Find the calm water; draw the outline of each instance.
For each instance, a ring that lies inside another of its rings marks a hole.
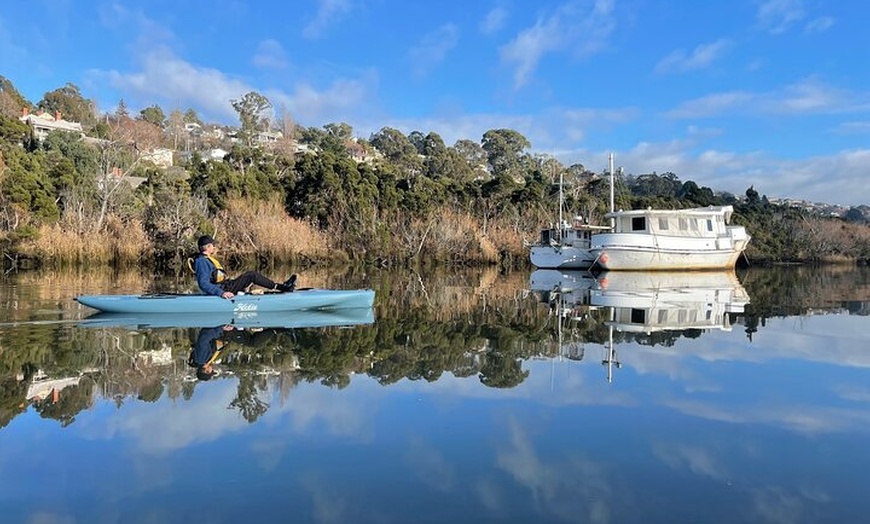
[[[376,309],[327,318],[315,315],[265,319],[257,328],[218,329],[223,345],[217,378],[199,382],[187,361],[193,346],[214,327],[180,320],[165,327],[125,322],[96,322],[71,298],[79,293],[184,289],[190,282],[132,274],[22,273],[0,281],[0,521],[17,523],[298,522],[336,523],[483,522],[756,522],[760,523],[865,522],[870,508],[870,273],[867,269],[781,269],[728,273],[668,275],[525,273],[478,271],[426,275],[413,273],[302,273],[300,285],[375,288]]]

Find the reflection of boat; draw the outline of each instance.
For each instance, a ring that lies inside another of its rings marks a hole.
[[[615,221],[615,231],[594,235],[591,240],[591,251],[596,258],[596,264],[607,270],[656,270],[733,268],[739,256],[751,240],[744,227],[728,225],[733,211],[732,206],[711,206],[706,208],[671,210],[639,210],[610,212],[607,216]]]
[[[590,291],[590,303],[595,306],[612,308],[612,323],[618,331],[637,332],[695,329],[730,329],[729,313],[742,313],[745,305],[749,302],[749,297],[733,271],[710,272],[607,272],[598,276],[598,285]]]
[[[104,295],[80,295],[75,299],[82,304],[104,312],[127,313],[230,313],[253,312],[274,312],[319,309],[372,308],[374,300],[374,290],[344,290],[306,289],[288,293],[271,293],[238,295],[231,299],[201,294]]]
[[[530,276],[530,290],[540,294],[541,301],[547,302],[558,296],[563,303],[571,306],[588,304],[589,289],[598,283],[589,271],[565,271],[550,269],[539,269],[532,272]]]
[[[292,328],[346,326],[370,324],[374,321],[373,308],[349,308],[336,310],[304,310],[287,312],[215,313],[163,314],[97,313],[81,321],[80,325],[84,327],[164,328],[169,327],[189,328],[198,327],[212,327],[224,325],[230,325],[241,328]]]
[[[530,259],[532,264],[539,268],[550,268],[567,270],[589,268],[594,264],[596,255],[590,251],[592,236],[602,231],[611,230],[609,226],[596,226],[585,223],[581,216],[576,217],[570,222],[563,220],[563,181],[560,173],[558,211],[558,226],[541,230],[538,241],[530,247]],[[611,211],[613,208],[613,155],[610,159],[611,193]]]

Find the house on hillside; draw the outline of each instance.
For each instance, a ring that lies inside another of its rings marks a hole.
[[[144,161],[151,161],[156,167],[167,168],[173,166],[173,150],[166,148],[153,148],[142,154],[140,158]]]
[[[35,137],[39,140],[44,140],[47,135],[53,131],[59,131],[75,133],[82,137],[85,136],[81,123],[64,120],[60,112],[56,112],[54,115],[41,111],[35,113],[31,113],[25,108],[22,116],[18,119],[27,124],[33,128]]]

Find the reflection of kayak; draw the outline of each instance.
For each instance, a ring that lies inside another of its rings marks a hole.
[[[77,302],[104,312],[129,313],[230,313],[253,312],[273,312],[321,309],[372,308],[374,300],[374,291],[369,289],[361,290],[304,289],[289,293],[271,293],[238,295],[232,299],[225,299],[215,296],[200,294],[103,295],[84,295],[76,297]]]
[[[80,326],[85,327],[166,328],[170,327],[189,328],[229,325],[242,328],[295,328],[341,326],[348,326],[373,323],[374,317],[373,308],[347,308],[335,310],[305,310],[285,312],[217,313],[161,314],[97,313],[81,321]]]

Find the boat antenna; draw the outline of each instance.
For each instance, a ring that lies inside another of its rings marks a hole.
[[[615,210],[614,179],[614,156],[612,152],[609,155],[610,189],[610,210],[612,214]],[[615,226],[615,218],[611,216],[610,221],[610,226],[612,230]]]

